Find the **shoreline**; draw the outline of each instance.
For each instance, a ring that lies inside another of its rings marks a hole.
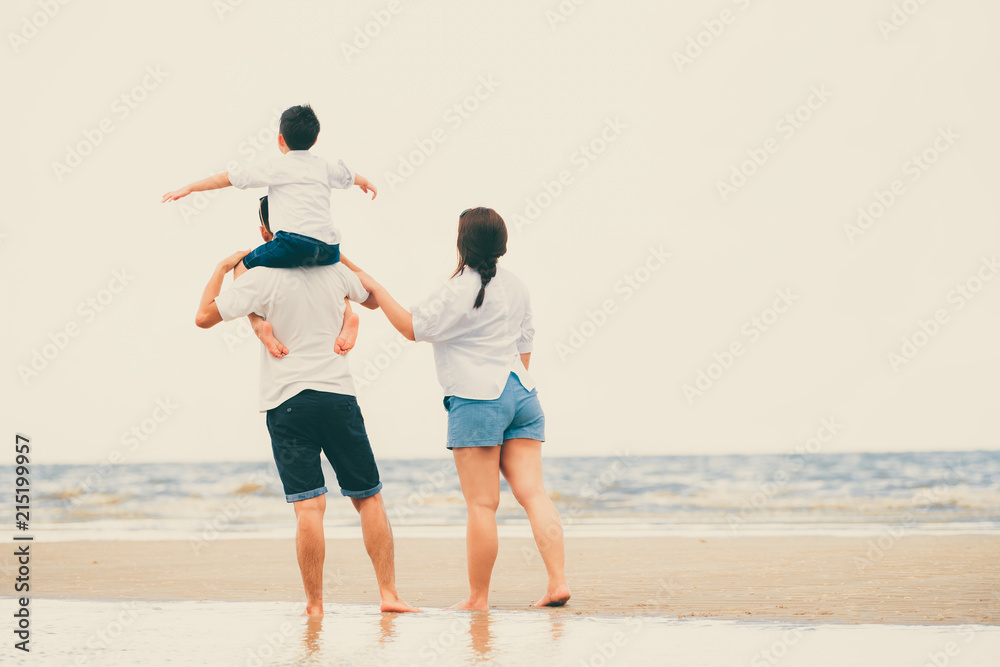
[[[867,623],[950,625],[973,624],[1000,625],[1000,536],[903,536],[881,549],[871,538],[849,537],[686,537],[566,538],[567,576],[574,597],[564,609],[535,610],[546,614],[619,616],[653,615],[679,618],[859,624]],[[303,599],[293,540],[287,539],[216,540],[197,552],[187,541],[127,542],[34,542],[31,597],[96,600],[117,599],[155,600],[298,601]],[[462,599],[466,594],[464,540],[453,538],[396,538],[397,588],[404,599],[418,607],[444,608]],[[502,537],[491,588],[491,609],[529,609],[544,589],[547,577],[531,539]],[[374,575],[360,538],[327,540],[323,598],[330,603],[376,604],[378,598]]]

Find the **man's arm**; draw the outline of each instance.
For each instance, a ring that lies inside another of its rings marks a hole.
[[[215,175],[190,184],[180,189],[166,193],[162,198],[161,203],[178,200],[194,192],[219,189],[231,186],[228,172],[222,172]]]
[[[366,193],[371,193],[371,199],[375,198],[377,194],[377,187],[362,175],[355,173],[354,183]]]
[[[225,275],[251,251],[246,250],[237,252],[220,262],[215,269],[204,290],[195,320],[196,326],[206,329],[211,328],[222,321],[222,317],[215,302],[215,298],[219,296]]]

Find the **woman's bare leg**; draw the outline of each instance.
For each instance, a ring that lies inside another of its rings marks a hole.
[[[452,449],[467,509],[467,565],[470,588],[470,593],[467,599],[453,606],[452,609],[481,610],[488,609],[488,599],[490,580],[498,549],[496,514],[499,503],[499,482],[500,446],[488,447],[468,447]]]
[[[511,439],[503,443],[500,458],[500,469],[518,502],[526,511],[536,543],[548,573],[548,584],[546,592],[535,606],[563,606],[570,598],[570,592],[566,582],[564,570],[564,545],[562,525],[558,512],[545,490],[542,473],[541,441],[528,439]]]

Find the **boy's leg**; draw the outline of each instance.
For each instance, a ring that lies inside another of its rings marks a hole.
[[[342,329],[335,342],[334,351],[338,354],[344,355],[355,346],[359,329],[360,319],[358,315],[353,312],[349,299],[345,298],[345,315]]]
[[[251,313],[248,317],[254,332],[260,341],[268,350],[271,355],[277,358],[281,358],[285,356],[289,353],[288,349],[274,336],[272,325],[261,317],[255,313]]]
[[[288,354],[288,349],[274,336],[271,324],[255,313],[251,313],[248,318],[254,332],[260,341],[268,350],[271,355],[277,358],[282,358]],[[241,260],[234,268],[234,280],[237,279],[248,270]]]

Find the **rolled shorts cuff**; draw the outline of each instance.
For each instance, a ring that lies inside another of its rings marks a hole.
[[[383,489],[383,485],[380,481],[376,486],[371,489],[364,491],[350,491],[345,489],[341,489],[342,496],[358,499],[368,498],[377,494]]]
[[[502,445],[502,441],[488,440],[478,440],[474,441],[448,442],[446,446],[450,450],[456,448],[481,447],[490,447]]]
[[[328,487],[324,486],[317,489],[295,494],[286,495],[286,503],[292,503],[313,498],[328,493]]]

